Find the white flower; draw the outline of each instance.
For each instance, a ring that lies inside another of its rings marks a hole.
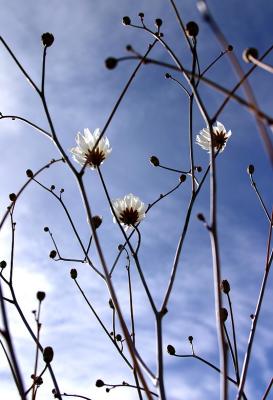
[[[84,165],[87,161],[87,165],[92,169],[94,169],[102,164],[104,160],[108,157],[112,150],[110,147],[109,141],[106,137],[102,137],[94,150],[93,148],[98,139],[100,135],[100,130],[96,129],[93,134],[92,134],[88,128],[86,128],[83,135],[79,132],[76,137],[77,146],[71,149],[70,151],[73,155],[73,159],[79,163],[79,164]]]
[[[212,126],[213,134],[213,139],[214,149],[221,152],[223,151],[226,145],[227,141],[231,135],[232,134],[230,130],[227,132],[224,126],[224,125],[217,121],[216,122],[216,126]],[[204,150],[207,150],[210,154],[211,146],[211,136],[209,128],[205,128],[200,131],[199,135],[197,135],[196,139],[196,143],[201,146]]]
[[[123,197],[125,198],[120,198],[112,201],[112,206],[115,214],[117,218],[121,224],[127,226],[125,227],[133,226],[137,225],[140,221],[144,219],[145,215],[145,204],[136,196],[131,193]],[[116,223],[116,219],[114,215],[113,222]]]

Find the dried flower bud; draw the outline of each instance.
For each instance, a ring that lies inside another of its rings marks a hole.
[[[255,48],[248,48],[244,50],[242,56],[243,60],[247,63],[251,62],[250,57],[250,56],[256,59],[259,57],[258,50]]]
[[[159,166],[160,162],[158,158],[155,156],[151,156],[150,159],[150,163],[154,166],[156,167]]]
[[[41,291],[38,291],[36,295],[37,298],[40,302],[43,301],[46,296],[45,292]]]
[[[199,28],[197,23],[193,21],[191,21],[187,23],[186,28],[186,32],[189,37],[195,37],[197,36],[199,32]]]
[[[197,215],[197,219],[203,222],[206,222],[204,215],[202,213],[198,213]]]
[[[168,72],[167,74],[166,72],[165,77],[167,79],[171,78],[171,76]]]
[[[43,384],[43,380],[41,376],[39,376],[35,378],[35,385],[39,386]]]
[[[52,250],[49,255],[50,258],[54,259],[57,255],[57,254],[56,250]]]
[[[142,19],[144,18],[144,13],[143,12],[139,12],[138,16]]]
[[[111,70],[115,68],[117,66],[118,62],[119,61],[115,58],[113,57],[109,57],[105,60],[105,64],[106,68]]]
[[[155,23],[156,27],[161,27],[163,22],[162,23],[162,19],[158,18],[155,20]]]
[[[46,47],[50,47],[53,43],[54,42],[54,38],[53,34],[52,34],[48,32],[43,34],[42,35],[41,37],[43,45]]]
[[[44,226],[44,232],[48,232],[49,230],[50,229],[46,226],[45,228]]]
[[[202,172],[202,168],[203,167],[199,166],[194,167],[196,168],[197,172],[200,172],[198,173]]]
[[[185,182],[187,178],[188,177],[184,174],[180,175],[179,179],[181,183]]]
[[[71,269],[70,271],[70,275],[72,279],[76,279],[77,277],[77,270],[75,269]]]
[[[15,202],[17,197],[15,193],[11,193],[10,195],[9,193],[9,199],[13,202]]]
[[[118,334],[115,336],[116,340],[120,342],[122,340],[122,336],[119,334]]]
[[[27,169],[26,172],[27,177],[32,178],[34,174],[33,173],[31,169]]]
[[[123,18],[122,23],[127,26],[128,25],[132,24],[131,23],[131,19],[127,16],[126,16],[124,17]]]
[[[222,307],[220,311],[220,316],[221,322],[225,322],[227,320],[228,316],[228,312],[226,308]]]
[[[102,217],[101,217],[97,215],[96,215],[92,217],[92,222],[95,229],[98,229],[99,227],[102,223]]]
[[[227,49],[228,52],[232,52],[233,50],[233,46],[232,45],[228,45],[227,48]]]
[[[133,50],[132,45],[128,44],[126,47],[126,50],[130,52],[131,51]]]
[[[229,280],[223,280],[221,284],[221,288],[224,293],[227,294],[230,292],[230,285],[228,281]]]
[[[193,341],[193,336],[189,336],[188,339],[190,343],[191,345]]]
[[[2,260],[0,263],[0,268],[3,269],[7,266],[7,264],[5,260]]]
[[[121,244],[118,245],[118,250],[121,251],[123,250],[124,246]]]
[[[250,175],[254,175],[253,174],[255,170],[254,165],[250,164],[247,169],[247,173]]]
[[[99,378],[96,382],[96,387],[103,387],[104,386],[104,382],[100,379]]]
[[[54,356],[54,352],[52,347],[48,346],[49,347],[45,347],[43,351],[43,358],[45,362],[46,363],[48,364],[52,361]]]
[[[51,189],[52,191],[55,190],[55,185],[51,185],[50,191]]]
[[[176,352],[175,347],[169,344],[167,347],[167,352],[171,355],[175,355]]]
[[[114,309],[114,305],[112,299],[109,299],[109,305],[111,309]]]

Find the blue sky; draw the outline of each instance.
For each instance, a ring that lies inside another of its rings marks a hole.
[[[48,50],[46,88],[49,107],[62,145],[67,151],[75,145],[75,134],[87,127],[91,130],[103,126],[119,94],[135,66],[134,62],[123,62],[113,72],[104,68],[106,57],[126,55],[125,45],[132,44],[137,51],[144,52],[151,40],[146,33],[121,25],[122,16],[127,15],[137,22],[137,12],[144,11],[146,23],[152,26],[155,18],[160,17],[164,20],[163,29],[166,38],[186,65],[190,65],[189,53],[168,0],[113,1],[107,0],[50,0],[46,2],[12,0],[8,2],[0,0],[1,12],[0,18],[1,34],[35,81],[40,82],[42,48],[40,38],[43,32],[52,32],[55,37],[54,45]],[[102,281],[85,265],[55,262],[47,257],[53,246],[42,227],[49,225],[64,257],[81,257],[81,253],[63,211],[53,198],[34,184],[22,196],[15,212],[16,227],[15,285],[22,308],[33,325],[31,310],[36,307],[36,290],[45,290],[47,295],[42,312],[42,344],[53,346],[55,351],[54,366],[62,391],[84,395],[94,399],[137,399],[132,389],[116,389],[107,394],[103,389],[96,389],[94,383],[99,378],[111,383],[133,380],[125,365],[102,332],[77,291],[69,275],[70,268],[77,267],[80,283],[110,329],[111,316],[108,304],[109,295]],[[253,116],[231,101],[219,119],[233,135],[218,160],[219,214],[219,232],[223,278],[231,282],[241,366],[250,327],[249,315],[253,313],[264,267],[268,224],[249,182],[246,167],[250,162],[256,165],[255,177],[269,210],[272,205],[272,170],[257,131]],[[149,158],[154,153],[165,165],[186,170],[189,166],[187,142],[188,108],[186,96],[174,83],[164,78],[166,69],[148,66],[142,68],[126,95],[107,132],[113,152],[102,168],[112,199],[133,191],[147,204],[176,184],[178,176],[150,165]],[[187,336],[193,335],[197,353],[218,365],[218,358],[214,311],[211,252],[208,233],[195,217],[199,211],[209,216],[209,187],[207,182],[195,206],[176,282],[164,324],[164,344],[172,343],[179,353],[190,353]],[[141,225],[142,239],[140,258],[147,281],[158,305],[165,291],[177,242],[190,194],[190,179],[180,189],[153,209]],[[30,168],[34,171],[59,154],[50,141],[19,121],[0,120],[1,169],[0,205],[3,214],[7,206],[9,193],[17,191],[26,180],[25,170]],[[239,7],[237,1],[212,1],[208,4],[239,58],[245,47],[257,47],[262,54],[272,43],[272,21],[273,4],[265,0],[254,0]],[[219,399],[219,376],[194,360],[175,359],[165,354],[167,392],[171,400]],[[2,46],[0,50],[0,112],[20,115],[47,129],[46,119],[38,98]],[[272,375],[272,334],[273,324],[271,292],[273,283],[270,277],[256,338],[246,387],[249,399],[259,399]],[[108,264],[112,263],[122,236],[115,225],[95,171],[90,170],[85,178],[94,213],[103,216],[103,223],[99,231]],[[136,272],[133,271],[137,336],[140,351],[151,368],[155,368],[154,320]],[[43,183],[65,189],[64,199],[86,243],[89,229],[75,182],[64,164],[54,166],[40,178]],[[194,2],[184,0],[178,3],[184,21],[196,20],[200,26],[199,43],[200,64],[203,68],[220,53],[219,46],[208,27],[201,19]],[[27,387],[33,369],[34,347],[13,309],[8,307],[17,352]],[[261,109],[272,114],[271,75],[257,69],[251,78]],[[225,56],[207,75],[224,86],[231,87],[237,81]],[[5,362],[1,357],[0,368],[0,397],[9,400],[16,400],[18,396]],[[124,257],[118,266],[114,281],[120,301],[128,318],[128,297]],[[220,105],[223,97],[209,88],[202,87],[201,93],[211,113]],[[9,260],[10,230],[8,224],[0,234],[0,258]],[[209,157],[199,146],[194,147],[196,163],[206,167]],[[47,379],[39,391],[41,400],[50,398],[51,382]],[[158,45],[151,56],[169,62],[169,56]],[[194,128],[196,134],[205,126],[195,107]],[[96,252],[93,248],[90,255],[98,263]],[[266,62],[273,63],[273,56],[269,55]],[[234,398],[234,391],[230,388],[230,398]],[[241,62],[245,71],[249,67]]]

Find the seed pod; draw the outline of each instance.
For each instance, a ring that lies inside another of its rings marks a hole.
[[[128,16],[124,16],[122,21],[125,26],[130,25],[131,24],[131,20]]]
[[[118,62],[118,60],[117,59],[113,57],[110,57],[105,60],[105,64],[106,68],[111,70],[115,68],[117,66]]]
[[[151,156],[150,159],[150,163],[154,166],[156,167],[159,166],[160,162],[158,158],[155,156]]]
[[[167,347],[167,352],[171,355],[175,355],[176,352],[175,347],[169,344]]]
[[[43,358],[45,362],[46,363],[48,364],[53,360],[54,354],[53,348],[50,346],[46,347],[45,346],[43,353]]]
[[[224,293],[227,294],[230,292],[230,285],[228,281],[229,280],[223,280],[221,284],[221,288]]]
[[[104,382],[100,379],[99,378],[96,382],[96,387],[103,387],[104,386]]]
[[[43,301],[46,296],[45,292],[41,291],[38,291],[36,295],[37,298],[40,302]]]
[[[195,37],[197,36],[199,32],[199,28],[197,23],[193,21],[191,21],[187,23],[186,28],[186,32],[189,37]]]
[[[72,279],[76,279],[77,277],[77,270],[75,269],[71,269],[70,274],[70,275]]]
[[[47,32],[43,34],[42,33],[41,40],[42,38],[42,42],[45,47],[49,47],[53,44],[54,40],[54,38],[53,34],[52,34],[48,32]]]

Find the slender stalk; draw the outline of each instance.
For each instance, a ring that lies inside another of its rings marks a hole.
[[[252,103],[247,101],[236,93],[231,93],[230,90],[224,87],[218,83],[204,76],[200,75],[200,80],[208,86],[221,93],[231,96],[231,99],[235,101],[239,104],[247,108],[249,112],[253,113],[258,118],[263,121],[270,125],[273,125],[273,118],[264,112],[262,110]],[[150,58],[145,59],[145,65],[155,65],[173,70],[180,72],[180,68],[176,65]],[[117,60],[121,61],[124,59],[137,60],[142,58],[142,56],[132,56],[128,57],[122,57]],[[186,73],[190,76],[190,70],[185,68]],[[193,75],[198,79],[198,74]]]
[[[264,273],[257,302],[254,317],[252,320],[252,324],[251,329],[249,335],[247,349],[245,354],[244,361],[241,374],[241,378],[239,387],[236,399],[240,400],[244,387],[248,370],[249,363],[257,325],[262,304],[266,286],[272,262],[273,256],[273,250],[271,250],[271,255],[270,252],[272,229],[273,212],[272,210],[271,219],[267,248],[267,253]]]
[[[256,183],[253,179],[253,175],[251,174],[250,176],[251,184],[257,196],[262,207],[269,222],[271,221],[270,216],[270,215],[264,202],[262,196],[261,196],[256,184]]]
[[[7,315],[5,306],[2,294],[2,290],[1,283],[0,281],[0,305],[2,316],[3,321],[4,329],[3,335],[6,341],[9,352],[10,360],[12,364],[14,373],[16,377],[15,383],[16,383],[20,396],[22,400],[26,400],[24,385],[20,369],[17,360],[15,353],[11,335],[10,333]]]
[[[258,67],[259,67],[268,72],[272,74],[273,72],[273,67],[270,65],[266,63],[262,62],[258,59],[257,59],[250,54],[248,57],[249,61],[250,61]]]
[[[230,296],[228,292],[227,294],[228,301],[229,307],[229,313],[230,311],[232,329],[233,343],[235,356],[236,366],[236,373],[238,384],[240,380],[239,371],[239,364],[237,346],[236,334],[235,323],[233,313],[233,309]]]
[[[35,354],[34,373],[34,382],[36,378],[38,365],[39,349],[38,343],[40,342],[40,333],[41,327],[40,320],[41,302],[40,300],[38,306],[37,320],[36,318],[37,331],[37,335],[36,350]],[[35,400],[35,385],[33,385],[32,392],[32,400]]]
[[[3,343],[1,339],[0,340],[0,344],[3,350],[5,355],[11,371],[13,378],[14,381],[16,385],[19,392],[20,394],[20,388],[15,371],[14,370],[12,363],[6,349],[5,348]]]
[[[118,351],[121,356],[129,367],[131,369],[133,369],[133,367],[126,357],[124,355],[120,350],[120,349],[116,343],[116,342],[109,333],[107,329],[96,312],[94,308],[90,302],[89,301],[81,287],[78,282],[77,279],[74,279],[75,283],[88,306],[91,310],[95,317],[99,323],[103,330],[114,345]]]
[[[268,387],[267,387],[265,392],[262,398],[262,400],[266,400],[267,397],[273,385],[273,378],[271,378],[271,380],[268,385]]]

